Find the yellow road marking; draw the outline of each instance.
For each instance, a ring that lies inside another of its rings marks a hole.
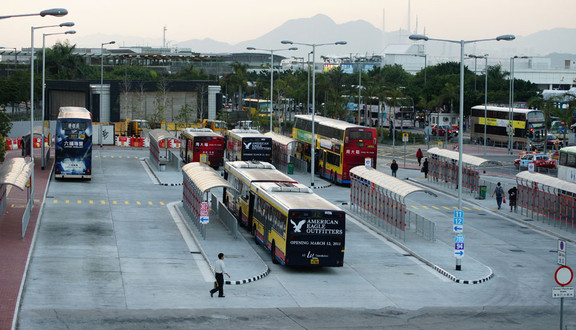
[[[432,206],[434,209],[438,210],[441,209],[435,206]]]

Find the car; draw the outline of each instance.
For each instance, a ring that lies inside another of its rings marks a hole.
[[[550,159],[548,155],[537,153],[531,152],[527,152],[518,159],[514,160],[514,164],[517,169],[528,168],[528,163],[534,162],[536,168],[545,168],[552,169],[556,168],[556,160]]]
[[[447,131],[449,138],[454,137],[458,135],[458,130],[454,129],[451,125],[437,125],[432,128],[432,135],[445,136]]]
[[[546,144],[548,148],[555,148],[556,144],[557,136],[553,134],[548,134],[547,137]],[[562,139],[558,139],[559,141],[559,145],[557,145],[561,148],[564,144]]]

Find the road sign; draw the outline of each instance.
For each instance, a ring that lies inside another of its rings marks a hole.
[[[567,266],[561,266],[556,270],[555,275],[555,279],[558,285],[563,286],[569,285],[573,278],[573,273],[571,268]]]
[[[571,298],[574,297],[574,287],[554,287],[552,293],[552,297],[555,298],[563,298],[567,297]]]
[[[455,256],[457,259],[461,259],[464,255],[464,235],[455,235],[455,243],[454,252]]]
[[[200,203],[200,223],[203,224],[208,224],[209,222],[209,203],[207,202],[204,202]]]
[[[566,242],[563,240],[559,239],[558,242],[558,247],[557,251],[558,255],[557,262],[559,265],[566,265]]]
[[[371,168],[372,166],[372,158],[368,157],[366,157],[365,160],[365,167],[367,168]]]
[[[528,171],[530,172],[534,172],[535,168],[535,163],[533,162],[529,162],[528,165]]]
[[[405,142],[409,142],[409,134],[407,133],[403,133],[402,137],[402,141]]]
[[[462,233],[463,231],[464,216],[464,212],[459,210],[455,210],[454,212],[453,231],[455,233]]]

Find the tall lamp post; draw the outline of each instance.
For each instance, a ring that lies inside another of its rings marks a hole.
[[[99,132],[100,130],[99,139],[101,149],[103,147],[102,134],[103,133],[102,126],[103,103],[103,70],[104,50],[104,46],[107,45],[111,44],[115,44],[115,41],[111,41],[109,42],[101,43],[101,76],[100,87],[100,91],[99,104],[100,102],[99,117],[100,127]]]
[[[252,47],[247,47],[247,50],[256,50],[267,51],[271,53],[270,72],[271,77],[270,80],[270,132],[273,132],[273,109],[274,105],[273,100],[273,86],[274,74],[273,76],[274,70],[274,52],[277,51],[281,51],[288,50],[293,51],[299,49],[295,47],[294,47],[282,49],[263,49]]]
[[[484,111],[484,121],[483,144],[483,156],[486,157],[486,153],[487,123],[487,108],[488,78],[488,54],[483,55],[479,55],[469,54],[468,57],[476,59],[475,60],[475,70],[476,68],[476,60],[479,59],[485,59],[485,91],[484,106],[485,104]]]
[[[30,63],[31,76],[30,99],[30,138],[29,142],[30,148],[30,155],[32,164],[32,168],[34,168],[34,145],[33,141],[34,137],[34,31],[38,29],[54,27],[70,27],[75,25],[71,22],[66,22],[56,25],[50,25],[34,27],[33,25],[31,28],[31,40]],[[31,173],[30,188],[31,204],[33,207],[34,185],[34,170],[32,170]],[[63,16],[67,14],[67,11],[64,9],[56,9],[50,14],[39,15],[43,16],[47,15],[58,16]],[[43,145],[43,140],[40,144]],[[26,16],[31,16],[29,15],[23,15]]]
[[[527,56],[511,56],[510,59],[510,76],[509,109],[509,119],[508,123],[507,128],[509,128],[508,133],[509,137],[508,138],[508,150],[512,155],[513,151],[513,143],[514,129],[513,120],[514,98],[514,61],[516,58],[523,59],[527,59],[531,57]]]
[[[487,41],[502,41],[500,40],[510,41],[515,39],[515,35],[502,35],[495,38],[472,40],[464,41],[466,40],[456,40],[438,39],[430,38],[424,35],[416,34],[412,34],[408,38],[415,41],[423,40],[424,41],[439,41],[460,44],[460,84],[459,107],[459,124],[458,145],[459,150],[458,173],[458,209],[462,211],[462,186],[463,164],[462,160],[463,130],[464,94],[464,48],[465,44]],[[461,270],[461,259],[456,259],[456,270]]]
[[[42,161],[41,164],[41,168],[44,169],[46,164],[45,152],[44,141],[44,132],[45,110],[45,86],[46,88],[45,79],[46,73],[45,62],[46,64],[45,55],[45,42],[46,36],[56,35],[73,34],[77,32],[73,30],[59,33],[47,33],[43,34],[42,55],[42,121],[41,144],[41,157]]]
[[[315,167],[315,51],[316,47],[328,45],[345,45],[348,43],[345,41],[340,41],[329,43],[314,44],[306,43],[301,43],[293,42],[288,40],[284,40],[280,43],[284,44],[309,46],[312,47],[312,106],[312,123],[311,160],[311,186],[314,187]]]

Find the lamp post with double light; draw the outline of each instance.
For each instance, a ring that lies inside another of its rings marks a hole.
[[[484,122],[483,143],[483,155],[485,158],[486,154],[486,149],[487,127],[487,108],[488,78],[488,54],[483,55],[479,55],[469,54],[468,57],[473,58],[475,58],[475,63],[477,59],[485,59],[485,92],[484,97],[485,95],[484,102]],[[476,67],[476,63],[475,64],[475,69]]]
[[[44,169],[46,164],[45,152],[44,141],[44,131],[45,109],[45,90],[46,86],[45,82],[46,70],[45,47],[45,42],[46,36],[57,35],[75,34],[77,31],[71,30],[66,32],[56,33],[47,33],[43,34],[42,55],[42,120],[41,143],[41,168]]]
[[[273,96],[274,64],[274,52],[277,51],[281,51],[288,50],[293,51],[299,49],[295,47],[294,47],[282,49],[263,49],[252,47],[247,47],[247,50],[255,50],[266,51],[270,52],[271,57],[270,68],[270,76],[271,74],[270,83],[270,110],[269,108],[270,116],[270,132],[273,132],[273,108],[274,110]]]
[[[100,102],[99,117],[100,127],[99,132],[100,130],[99,138],[100,146],[102,149],[103,145],[103,141],[102,136],[103,131],[102,126],[103,120],[102,122],[103,110],[103,72],[104,50],[104,46],[106,45],[115,44],[115,41],[111,41],[109,42],[101,43],[101,76],[100,87],[100,91],[99,104]]]
[[[412,34],[408,38],[415,41],[423,40],[421,41],[439,41],[460,44],[460,84],[459,107],[459,122],[458,147],[459,151],[458,170],[458,210],[462,210],[462,182],[463,168],[462,156],[463,134],[463,123],[464,101],[464,48],[465,44],[487,41],[510,41],[515,39],[515,35],[502,35],[494,38],[471,40],[454,40],[430,38],[424,35],[416,34]],[[456,270],[461,270],[461,259],[456,259]]]
[[[74,26],[74,22],[67,22],[56,25],[49,25],[43,26],[31,27],[31,39],[30,62],[31,77],[30,96],[30,133],[29,148],[32,165],[32,168],[34,168],[34,103],[34,31],[38,29],[56,27],[69,27]],[[33,207],[34,185],[34,170],[32,170],[31,173],[30,187],[31,204]],[[49,15],[56,16],[63,16],[67,14],[67,11],[63,9],[57,9],[49,14],[39,15],[44,16]],[[24,16],[30,16],[29,14]],[[43,146],[43,141],[41,143]]]
[[[280,42],[283,44],[290,44],[308,46],[312,47],[312,110],[312,123],[311,160],[311,186],[314,186],[315,166],[315,103],[315,51],[316,47],[330,45],[345,45],[348,43],[345,41],[340,41],[328,43],[322,43],[318,44],[314,43],[300,43],[287,40],[284,40]]]

